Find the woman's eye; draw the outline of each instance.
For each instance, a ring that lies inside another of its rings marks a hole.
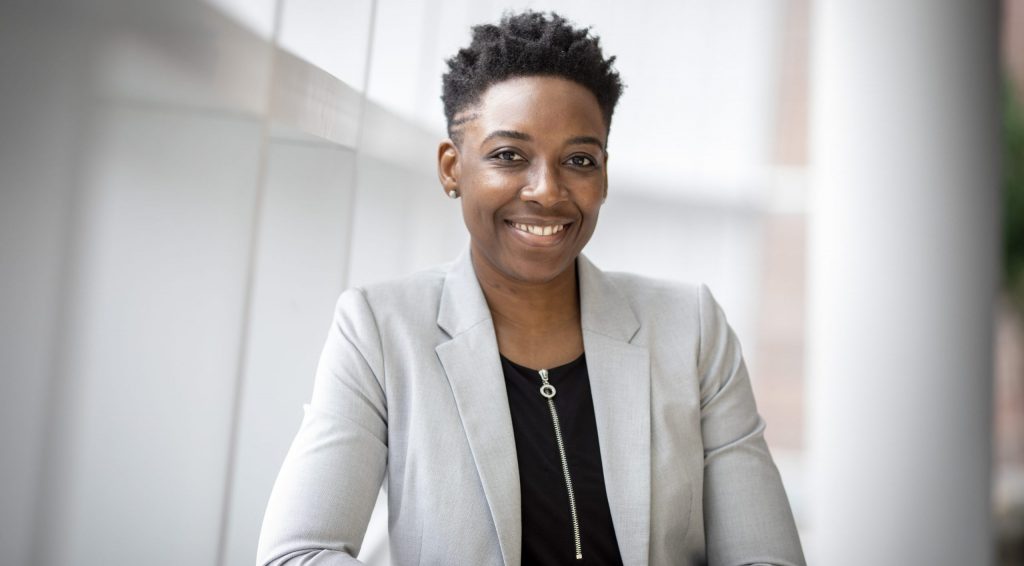
[[[495,157],[500,160],[511,161],[516,161],[523,159],[516,153],[514,151],[506,150],[495,154]]]
[[[572,165],[580,167],[589,167],[594,165],[593,161],[590,157],[581,155],[577,155],[571,157],[569,161]]]

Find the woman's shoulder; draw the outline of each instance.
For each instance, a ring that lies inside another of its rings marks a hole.
[[[659,278],[628,272],[619,272],[605,272],[605,276],[623,295],[639,318],[649,320],[659,320],[676,323],[682,321],[688,323],[724,322],[724,315],[718,302],[707,284],[700,281],[684,281]]]
[[[661,307],[674,305],[678,306],[691,305],[695,306],[699,303],[702,289],[706,289],[706,285],[696,281],[684,281],[659,278],[630,272],[610,271],[604,274],[629,300],[637,306],[648,306]]]
[[[398,318],[406,320],[420,318],[431,319],[436,318],[439,301],[446,274],[451,262],[428,267],[400,277],[352,286],[343,291],[339,300],[339,305],[356,303],[371,312],[378,323],[384,320]]]
[[[447,262],[421,269],[400,277],[368,283],[360,286],[360,290],[369,297],[384,299],[399,300],[404,297],[423,299],[425,295],[434,294],[439,294],[451,262]]]

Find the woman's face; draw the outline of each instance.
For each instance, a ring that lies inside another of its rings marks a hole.
[[[463,217],[470,234],[474,259],[486,261],[497,271],[514,280],[538,283],[552,280],[570,267],[593,233],[607,190],[606,124],[595,96],[586,88],[565,78],[544,76],[515,77],[490,86],[477,106],[462,112],[455,120],[465,117],[460,146],[447,139],[439,146],[439,176],[446,193],[454,188],[461,197]]]

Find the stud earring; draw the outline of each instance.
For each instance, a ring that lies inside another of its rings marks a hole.
[[[457,199],[458,195],[457,191],[453,189],[448,192],[448,196],[452,199]]]

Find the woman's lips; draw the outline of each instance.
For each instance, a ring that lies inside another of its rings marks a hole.
[[[549,225],[542,225],[505,221],[506,226],[510,229],[515,237],[528,245],[541,247],[557,245],[564,239],[572,223]]]

